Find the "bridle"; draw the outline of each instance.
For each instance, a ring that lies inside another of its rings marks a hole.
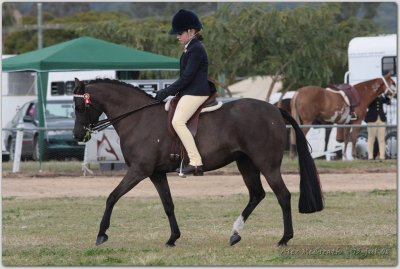
[[[85,113],[85,118],[84,116],[85,121],[79,121],[83,126],[83,127],[86,132],[84,138],[84,143],[91,139],[91,134],[95,132],[101,131],[121,120],[132,114],[136,112],[144,109],[151,106],[162,103],[160,101],[156,100],[152,102],[124,113],[114,118],[101,120],[94,123],[103,112],[96,108],[92,103],[90,98],[90,94],[86,92],[87,93],[81,94],[74,94],[73,97],[79,98],[83,98],[84,102],[84,109],[79,109],[74,102],[75,108],[75,113],[81,113],[79,114]],[[93,110],[97,112],[99,116],[92,117],[92,112]]]
[[[394,83],[391,85],[389,85],[385,77],[381,76],[381,78],[384,83],[386,87],[386,88],[383,93],[384,95],[388,95],[389,92],[392,95],[388,96],[391,98],[396,92],[396,88],[395,90],[396,85]]]

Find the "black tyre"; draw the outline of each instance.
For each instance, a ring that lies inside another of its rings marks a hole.
[[[9,159],[10,161],[14,161],[15,157],[15,138],[11,138],[7,141],[9,141],[8,144],[7,148],[9,152]]]
[[[387,134],[385,140],[385,153],[386,159],[397,159],[397,132],[390,132],[392,133]]]
[[[356,144],[356,154],[358,159],[368,159],[368,138],[364,134],[360,134],[357,139]]]
[[[38,161],[40,160],[40,154],[39,141],[38,136],[35,136],[34,141],[34,147],[32,155],[33,160]],[[47,149],[46,142],[47,141],[44,141],[43,150],[43,156],[42,161],[44,161],[48,159]]]

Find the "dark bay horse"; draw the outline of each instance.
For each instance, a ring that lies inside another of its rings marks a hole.
[[[360,99],[359,105],[355,107],[354,111],[358,117],[354,120],[350,119],[350,107],[346,103],[340,92],[330,90],[316,86],[306,86],[297,90],[291,101],[291,110],[292,116],[299,123],[306,125],[310,125],[316,120],[326,123],[347,124],[360,124],[364,120],[367,109],[370,103],[377,97],[382,94],[392,96],[396,91],[395,84],[389,73],[386,76],[367,81],[354,85],[355,90],[358,92]],[[352,152],[353,158],[356,158],[356,149],[355,145],[360,127],[353,127],[351,132]],[[347,144],[349,140],[350,128],[343,128],[344,134],[344,157],[347,149]],[[291,145],[292,153],[295,143],[295,136],[291,133]],[[303,128],[305,136],[310,128]]]
[[[307,141],[294,119],[287,113],[265,102],[253,99],[244,99],[224,104],[219,110],[201,115],[196,140],[203,161],[204,171],[217,169],[235,161],[248,189],[250,198],[247,205],[234,223],[230,239],[231,246],[242,239],[239,234],[251,213],[265,196],[260,177],[261,171],[277,198],[283,213],[284,233],[278,245],[285,245],[293,236],[291,209],[291,196],[282,179],[280,169],[283,155],[286,132],[284,119],[288,120],[296,130],[300,172],[300,188],[299,209],[300,213],[313,213],[323,209],[323,198],[318,174],[314,162],[308,149]],[[171,235],[166,244],[172,247],[181,235],[174,212],[174,206],[166,174],[175,170],[180,165],[180,161],[173,161],[169,158],[172,140],[167,132],[167,115],[163,105],[137,87],[114,80],[94,80],[85,85],[77,79],[74,91],[74,102],[76,118],[73,134],[78,141],[87,141],[90,137],[90,130],[98,121],[100,115],[104,112],[110,120],[119,136],[122,152],[129,169],[119,185],[112,191],[107,200],[96,243],[98,245],[107,241],[106,231],[109,227],[112,210],[118,200],[145,178],[149,177],[158,192],[171,228]],[[118,118],[128,112],[130,116]]]

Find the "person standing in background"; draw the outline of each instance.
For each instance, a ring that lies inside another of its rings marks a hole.
[[[383,109],[383,103],[390,104],[390,99],[386,96],[378,96],[369,106],[365,118],[365,122],[369,125],[386,125],[386,114]],[[385,160],[385,137],[386,127],[368,127],[368,160],[374,160],[374,146],[376,136],[378,139],[379,152],[379,156],[380,160]]]

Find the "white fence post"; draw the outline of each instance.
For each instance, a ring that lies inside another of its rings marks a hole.
[[[18,130],[16,134],[15,146],[14,153],[14,157],[13,168],[12,172],[15,173],[19,172],[20,168],[21,155],[23,138],[23,129],[19,129]],[[20,128],[20,126],[18,127]]]

